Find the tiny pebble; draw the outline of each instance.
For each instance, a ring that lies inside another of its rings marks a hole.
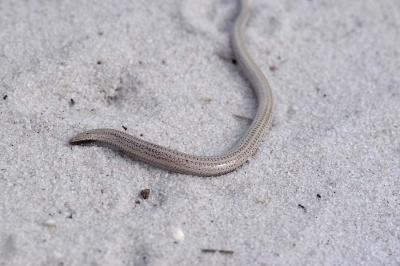
[[[56,221],[52,219],[48,219],[44,224],[46,226],[50,229],[52,229],[56,227]]]
[[[148,189],[144,189],[140,191],[140,194],[143,199],[148,199],[150,194],[150,189],[146,188]]]
[[[278,70],[278,67],[274,65],[272,65],[268,68],[273,72],[274,72]]]
[[[183,231],[179,228],[174,228],[173,231],[173,236],[176,242],[182,242],[184,240],[185,236]]]

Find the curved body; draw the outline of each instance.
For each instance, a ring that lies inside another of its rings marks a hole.
[[[155,144],[151,143],[117,130],[111,129],[95,129],[80,133],[70,140],[70,144],[80,144],[93,142],[123,151],[134,159],[142,161],[170,171],[199,176],[215,176],[224,174],[232,171],[241,166],[247,161],[250,156],[254,155],[272,120],[272,109],[273,105],[272,94],[270,87],[265,77],[259,68],[254,62],[247,50],[244,41],[244,30],[249,14],[248,0],[240,0],[240,11],[236,18],[231,37],[231,43],[234,54],[237,61],[243,74],[250,83],[256,97],[258,106],[255,116],[250,126],[238,142],[229,150],[224,154],[213,156],[197,156],[184,153]]]

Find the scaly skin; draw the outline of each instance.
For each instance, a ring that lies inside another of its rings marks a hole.
[[[244,41],[244,30],[249,14],[249,6],[247,0],[240,0],[240,11],[235,21],[231,38],[233,52],[243,74],[250,83],[257,98],[258,106],[255,116],[249,128],[237,143],[230,150],[223,154],[215,156],[197,156],[184,153],[155,144],[151,143],[117,130],[111,129],[95,129],[80,133],[70,140],[70,144],[81,144],[93,142],[113,148],[124,152],[134,159],[139,160],[164,169],[174,172],[199,176],[216,176],[228,173],[243,165],[257,150],[263,137],[270,125],[272,118],[272,114],[273,102],[271,89],[265,77],[262,72],[252,59],[247,50]]]

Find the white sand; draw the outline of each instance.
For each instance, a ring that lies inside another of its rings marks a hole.
[[[400,260],[400,5],[398,0],[298,0],[254,0],[252,17],[247,32],[248,45],[254,58],[268,77],[274,91],[276,103],[274,124],[256,156],[240,170],[218,178],[201,178],[174,174],[134,161],[108,149],[97,147],[72,147],[67,144],[69,138],[82,130],[103,127],[121,129],[125,125],[128,132],[148,140],[184,151],[199,154],[216,154],[230,147],[248,126],[247,120],[236,116],[251,117],[256,105],[250,89],[230,60],[229,31],[235,10],[235,1],[223,0],[190,1],[186,0],[122,0],[20,1],[0,0],[0,265],[284,265],[330,265],[379,264],[398,265]],[[148,200],[141,199],[139,192],[147,187],[151,190]],[[206,252],[201,249],[224,249],[235,253]]]

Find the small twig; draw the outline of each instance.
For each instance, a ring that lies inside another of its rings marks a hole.
[[[235,252],[231,250],[213,249],[201,249],[201,252],[206,253],[211,253],[215,254],[213,253],[219,252],[221,254],[227,255],[231,255]]]
[[[231,250],[219,250],[219,253],[228,255],[232,255],[234,252]]]
[[[201,249],[201,252],[206,253],[214,253],[218,250],[212,249]]]

